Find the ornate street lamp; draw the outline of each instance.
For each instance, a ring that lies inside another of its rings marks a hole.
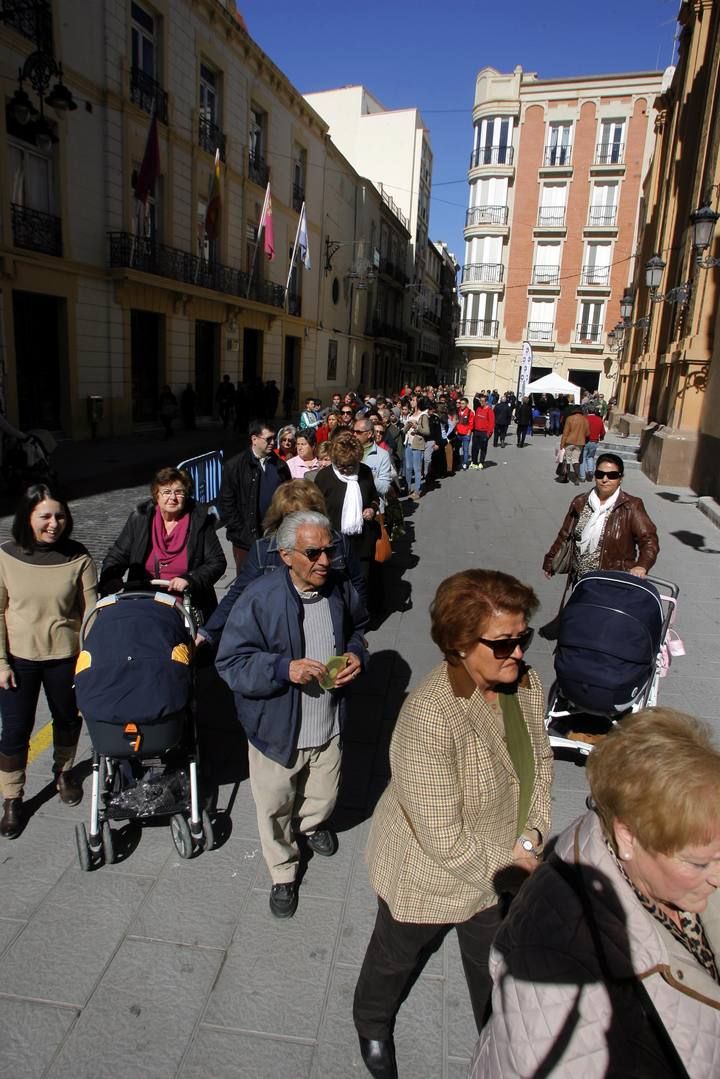
[[[624,291],[620,304],[620,310],[621,318],[626,322],[631,321],[634,304],[634,299],[632,289],[626,288]]]
[[[693,244],[695,251],[697,265],[703,268],[710,268],[720,265],[720,259],[714,258],[703,258],[702,252],[710,246],[716,223],[720,217],[718,213],[712,210],[709,205],[705,204],[689,214],[693,229]]]
[[[658,291],[666,263],[656,252],[646,263],[645,270],[646,285],[650,292],[654,293]]]

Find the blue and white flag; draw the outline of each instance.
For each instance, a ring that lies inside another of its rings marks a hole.
[[[300,216],[298,231],[298,250],[300,259],[306,270],[311,270],[311,264],[307,226],[307,221],[305,203],[303,203]]]

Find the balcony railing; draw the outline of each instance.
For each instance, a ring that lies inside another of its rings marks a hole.
[[[385,191],[383,186],[381,183],[379,186],[381,196],[383,201],[398,219],[405,229],[409,229],[409,219],[406,217],[392,197]]]
[[[601,143],[596,146],[595,165],[607,165],[622,164],[624,160],[624,143]]]
[[[255,301],[280,308],[284,308],[285,292],[284,286],[252,277],[252,281],[247,273],[156,242],[150,239],[123,232],[108,234],[110,243],[110,266],[114,268],[129,268],[188,284]]]
[[[588,218],[588,227],[614,227],[616,220],[617,208],[614,206],[590,206]]]
[[[507,224],[508,216],[508,207],[500,205],[486,205],[467,209],[465,227],[469,227],[487,225],[499,225],[503,226]]]
[[[303,185],[293,184],[292,201],[294,210],[299,213],[305,200],[305,189]]]
[[[249,179],[261,187],[265,187],[269,180],[269,168],[266,163],[265,159],[255,152],[250,150],[248,160],[248,175]]]
[[[198,129],[198,146],[215,156],[216,150],[220,150],[220,158],[224,162],[226,158],[226,137],[219,127],[206,117],[200,115]]]
[[[393,340],[403,340],[405,336],[402,327],[393,325],[377,318],[373,318],[371,325],[373,335],[380,337],[384,337]]]
[[[157,110],[158,119],[166,125],[168,121],[168,96],[159,83],[136,66],[132,66],[130,73],[130,97],[132,102],[147,113],[152,113],[154,106]]]
[[[499,322],[495,320],[471,319],[469,320],[461,320],[459,324],[459,336],[479,337],[495,339],[498,337]]]
[[[61,218],[15,204],[11,204],[13,239],[15,246],[60,257],[63,253]]]
[[[540,206],[538,213],[538,227],[557,228],[565,227],[565,207],[544,207]]]
[[[532,273],[532,285],[545,285],[552,286],[559,285],[560,279],[560,265],[534,265]]]
[[[37,49],[53,56],[53,36],[52,13],[49,0],[35,0],[31,3],[14,0],[0,0],[0,24],[8,26],[16,32],[35,44]]]
[[[543,162],[544,167],[566,167],[570,166],[572,158],[572,145],[563,146],[553,145],[545,146]]]
[[[607,287],[609,283],[610,273],[610,266],[595,266],[587,265],[582,267],[581,276],[581,286],[586,287]]]
[[[527,336],[529,341],[540,342],[552,342],[554,330],[554,324],[543,322],[529,322],[527,328]]]
[[[500,283],[503,279],[504,268],[502,263],[482,263],[478,264],[467,264],[462,267],[462,283]]]
[[[380,273],[392,278],[399,283],[404,285],[407,281],[407,277],[402,267],[397,264],[385,256],[381,256],[379,266]]]
[[[575,338],[575,342],[579,344],[602,344],[602,324],[581,324],[576,327]]]
[[[486,165],[512,165],[513,161],[513,146],[492,146],[478,147],[471,153],[470,168]]]

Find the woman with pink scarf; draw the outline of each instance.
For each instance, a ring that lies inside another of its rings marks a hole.
[[[214,585],[226,569],[226,560],[216,534],[214,519],[208,515],[207,508],[197,505],[192,498],[192,482],[188,473],[171,467],[159,469],[150,485],[151,498],[140,503],[130,515],[118,538],[111,547],[103,562],[99,586],[102,595],[121,589],[126,572],[128,586],[143,587],[154,579],[166,580],[170,592],[180,595],[189,587],[193,606],[207,619],[217,605]]]

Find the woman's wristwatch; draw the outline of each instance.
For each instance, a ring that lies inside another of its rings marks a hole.
[[[519,838],[520,846],[528,853],[539,859],[541,853],[541,846],[533,842],[527,835],[523,834]]]

